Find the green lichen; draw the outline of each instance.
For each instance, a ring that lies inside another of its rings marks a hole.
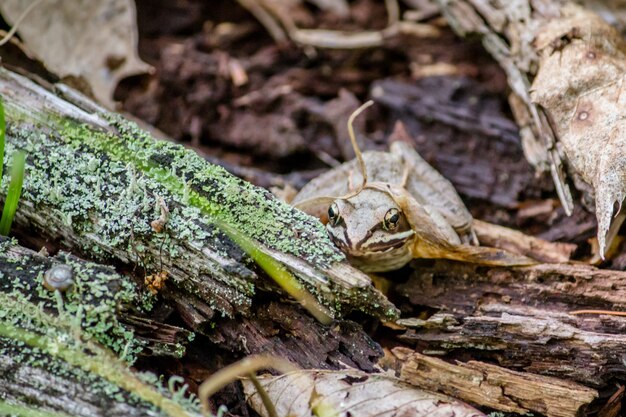
[[[147,384],[131,371],[126,364],[98,345],[67,317],[58,317],[47,313],[20,293],[0,294],[0,357],[4,356],[10,361],[42,369],[49,374],[67,379],[82,387],[91,394],[103,397],[118,402],[158,410],[169,416],[187,416],[196,415],[197,410],[189,402],[182,404],[171,398],[163,387]],[[10,379],[10,375],[3,376]]]
[[[322,225],[315,219],[274,198],[269,192],[231,175],[221,167],[206,162],[203,158],[179,145],[163,141],[157,141],[134,124],[118,116],[108,118],[111,124],[121,135],[104,134],[99,138],[88,126],[65,123],[64,138],[77,144],[90,146],[117,160],[132,164],[149,177],[161,184],[178,198],[184,198],[204,214],[212,217],[212,222],[219,221],[272,249],[303,258],[315,265],[327,266],[346,258],[332,245]]]
[[[4,241],[0,240],[0,245],[5,247],[7,251],[0,251],[0,292],[5,293],[19,293],[31,301],[39,304],[42,309],[60,316],[85,330],[85,336],[95,340],[122,356],[124,360],[132,363],[143,345],[135,338],[132,332],[120,323],[118,316],[121,309],[131,306],[139,312],[143,309],[147,311],[151,308],[150,301],[138,289],[136,285],[110,268],[80,260],[68,254],[62,254],[52,258],[25,255],[12,257],[8,251],[14,243],[8,239]],[[74,284],[60,299],[52,292],[44,288],[42,284],[45,271],[57,264],[64,264],[72,267]]]
[[[60,413],[42,410],[34,410],[33,407],[28,407],[16,404],[11,404],[0,399],[0,415],[4,416],[29,417],[72,417],[69,415],[64,413]]]
[[[267,192],[231,175],[221,168],[208,163],[194,153],[170,142],[158,142],[131,124],[119,118],[111,121],[121,135],[99,132],[87,126],[66,121],[58,135],[45,136],[31,133],[37,129],[9,129],[11,140],[9,146],[26,150],[30,154],[28,178],[23,197],[35,207],[46,207],[58,214],[63,226],[70,227],[79,235],[95,237],[82,249],[96,259],[106,260],[111,254],[154,271],[159,265],[176,263],[176,258],[189,256],[168,237],[175,236],[177,242],[184,241],[195,247],[211,246],[220,257],[236,259],[231,269],[219,274],[215,266],[207,265],[211,276],[226,285],[212,289],[213,294],[201,294],[218,309],[224,311],[216,300],[223,299],[240,308],[249,308],[249,297],[254,293],[253,274],[240,263],[245,259],[239,248],[225,246],[219,233],[225,233],[232,238],[237,235],[275,251],[301,258],[319,267],[327,267],[346,258],[332,244],[320,223],[315,219],[275,199]],[[170,208],[167,234],[155,234],[149,223],[160,216],[157,198],[164,198]],[[261,262],[260,257],[272,258],[261,250],[247,253],[260,265],[271,265],[266,270],[270,276],[278,275],[283,265]],[[175,282],[193,293],[199,291],[195,282]],[[159,248],[159,260],[154,254],[154,248]]]
[[[360,284],[348,289],[330,279],[338,263],[345,263],[345,257],[333,244],[319,221],[274,198],[269,192],[235,177],[182,146],[155,139],[135,125],[118,116],[94,115],[94,124],[83,123],[54,115],[57,110],[53,104],[52,110],[34,105],[24,111],[18,102],[7,103],[9,146],[29,151],[27,180],[23,195],[26,202],[33,207],[24,211],[31,218],[22,218],[23,224],[36,222],[37,213],[53,213],[45,227],[47,234],[57,237],[68,227],[72,229],[71,247],[93,259],[105,261],[110,259],[141,267],[148,274],[180,268],[169,278],[172,284],[199,297],[215,310],[227,315],[248,310],[255,291],[256,265],[260,266],[274,279],[286,268],[286,275],[296,274],[301,278],[286,285],[293,288],[301,286],[310,290],[335,313],[341,314],[347,306],[380,315],[382,310],[391,318],[396,312],[388,305],[371,308],[365,299],[372,296],[382,305],[385,297]],[[155,233],[150,224],[160,216],[158,201],[162,198],[171,212],[164,233]],[[244,240],[254,246],[255,250],[242,250]],[[109,124],[101,129],[94,126],[102,123],[103,116]],[[264,264],[255,254],[270,260]],[[4,190],[0,185],[0,199]]]

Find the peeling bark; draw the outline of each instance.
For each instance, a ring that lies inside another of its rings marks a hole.
[[[624,310],[626,306],[626,272],[597,269],[583,264],[549,264],[518,268],[485,268],[440,261],[432,265],[419,267],[408,282],[399,286],[398,291],[407,297],[411,304],[441,310],[427,320],[401,319],[401,323],[411,328],[400,338],[417,345],[422,352],[454,356],[462,351],[471,352],[473,357],[492,360],[508,368],[577,381],[585,385],[598,388],[606,386],[613,378],[626,375],[623,359],[626,355],[626,318],[606,315],[577,315],[569,313],[578,310]]]
[[[578,384],[553,378],[526,373],[516,372],[490,364],[474,361],[463,363],[451,364],[439,359],[421,354],[405,348],[393,348],[388,359],[400,379],[421,388],[445,393],[471,403],[489,407],[500,411],[521,414],[536,412],[549,417],[574,417],[583,415],[588,404],[598,396],[597,391]]]

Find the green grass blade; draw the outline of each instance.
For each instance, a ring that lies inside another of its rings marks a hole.
[[[13,154],[11,172],[11,176],[8,190],[0,221],[0,235],[8,235],[18,204],[19,199],[21,194],[25,168],[25,163],[26,153],[22,151],[17,151]]]
[[[4,152],[5,146],[5,124],[4,107],[3,102],[0,96],[0,184],[2,180],[3,170]]]

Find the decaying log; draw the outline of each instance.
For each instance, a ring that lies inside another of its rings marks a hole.
[[[626,366],[622,360],[626,355],[626,318],[606,315],[577,315],[569,313],[578,310],[626,310],[626,272],[597,269],[583,264],[548,264],[519,268],[488,268],[438,261],[431,265],[420,264],[409,280],[398,287],[398,291],[407,297],[411,304],[441,310],[427,320],[405,319],[399,321],[411,328],[401,338],[416,344],[422,352],[453,356],[460,348],[474,353],[474,357],[490,359],[505,367],[577,381],[587,386],[599,388],[605,386],[613,378],[626,375]]]
[[[445,393],[473,404],[479,404],[501,411],[522,414],[534,412],[550,417],[575,417],[583,414],[587,405],[598,396],[597,391],[575,383],[554,378],[513,371],[490,364],[474,361],[465,363],[459,362],[455,365],[433,357],[423,355],[410,349],[398,347],[393,349],[386,359],[395,370],[398,377],[404,381],[421,388]]]
[[[70,254],[61,252],[54,256],[38,253],[18,245],[14,240],[0,236],[0,379],[0,415],[31,415],[116,416],[167,416],[172,409],[143,397],[130,398],[130,394],[137,390],[150,393],[152,399],[159,398],[167,403],[167,395],[158,394],[160,388],[149,383],[138,383],[137,376],[127,368],[139,355],[182,356],[193,334],[187,330],[152,320],[145,316],[154,300],[147,294],[142,294],[136,284],[110,267],[82,260]],[[44,283],[52,272],[60,267],[69,269],[72,284],[57,294],[45,288]],[[98,346],[105,346],[119,356],[120,360]],[[127,385],[113,377],[113,373],[131,384]],[[191,415],[184,412],[184,407],[173,406],[184,415]]]
[[[254,305],[252,317],[222,320],[207,336],[219,346],[243,355],[270,353],[279,357],[287,359],[303,368],[341,369],[348,367],[370,372],[376,371],[376,361],[383,353],[379,345],[370,338],[359,325],[350,321],[336,321],[333,326],[322,326],[318,323],[297,305],[273,302]]]
[[[74,336],[79,333],[99,342],[130,363],[137,355],[181,356],[193,335],[190,331],[152,319],[149,315],[154,297],[162,297],[191,329],[208,337],[211,349],[229,351],[226,362],[249,353],[262,352],[285,356],[304,366],[337,368],[351,366],[371,371],[382,351],[357,324],[339,319],[352,309],[387,318],[396,317],[397,309],[372,286],[368,276],[349,266],[317,221],[280,202],[269,193],[248,184],[205,162],[192,152],[166,142],[158,142],[130,124],[62,86],[45,87],[0,68],[0,94],[4,100],[7,117],[7,163],[14,148],[25,149],[28,154],[24,190],[13,229],[37,248],[45,240],[53,256],[36,253],[0,237],[0,296],[19,304],[15,314],[41,306],[41,316],[50,321],[65,320],[58,332],[59,341],[68,339],[80,353],[91,345]],[[23,362],[22,350],[14,349],[20,335],[30,339],[32,317],[11,318],[4,304],[0,316],[0,327],[11,324],[10,333],[0,335],[0,359],[17,373],[0,377],[3,406],[26,407],[30,411],[43,409],[64,412],[77,405],[73,401],[54,407],[50,402],[57,394],[38,393],[36,387],[17,379],[21,372],[42,375],[52,384],[66,372],[82,373],[75,381],[85,389],[74,389],[71,377],[64,387],[76,393],[76,402],[88,396],[99,404],[108,404],[109,398],[84,382],[84,378],[105,378],[106,393],[118,395],[121,410],[135,405],[123,395],[147,393],[148,403],[167,401],[137,381],[126,366],[116,365],[117,381],[108,368],[86,369],[82,363],[72,363],[80,354],[66,356],[70,347],[61,344],[42,348],[42,363]],[[302,285],[310,290],[337,320],[331,328],[318,322],[293,300],[268,301],[268,291],[273,299],[284,297],[262,267],[267,264],[265,254],[296,276]],[[58,263],[72,267],[74,285],[59,294],[43,289],[42,277]],[[83,261],[74,255],[114,265],[123,275],[110,266]],[[18,398],[16,392],[29,389],[32,395]],[[118,360],[107,356],[91,366]],[[0,200],[4,199],[6,184],[0,184]],[[86,407],[84,412],[98,415],[97,409]],[[40,326],[45,338],[51,328]],[[71,250],[72,254],[57,251],[59,247]],[[300,341],[305,350],[294,349]],[[126,415],[141,414],[128,409]]]
[[[320,223],[274,198],[269,192],[255,187],[206,162],[196,154],[172,143],[155,140],[132,124],[108,112],[63,86],[57,86],[60,95],[6,69],[0,69],[0,93],[5,101],[7,120],[7,154],[18,148],[28,151],[26,180],[16,219],[17,226],[32,228],[42,235],[92,259],[105,260],[136,267],[146,277],[161,274],[167,278],[162,291],[171,299],[193,298],[192,307],[181,314],[193,328],[212,321],[216,313],[228,316],[246,314],[259,287],[275,291],[277,285],[258,277],[262,269],[283,275],[286,269],[327,308],[330,315],[336,317],[355,309],[385,317],[394,317],[398,311],[373,286],[366,275],[348,265],[343,254],[333,245]]]
[[[22,416],[53,416],[64,415],[78,417],[88,417],[105,416],[118,417],[169,416],[170,414],[156,408],[151,404],[135,400],[129,400],[129,394],[102,379],[41,353],[31,363],[15,361],[15,355],[0,353],[0,384],[2,388],[0,395],[0,414]],[[25,350],[24,354],[34,354],[18,345],[9,344],[4,340],[0,339],[0,350],[17,349]],[[188,417],[200,415],[189,412]]]

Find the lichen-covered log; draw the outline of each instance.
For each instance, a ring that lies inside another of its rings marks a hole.
[[[0,303],[2,307],[0,318],[0,414],[6,415],[54,417],[63,416],[157,416],[186,417],[199,416],[196,401],[184,398],[180,393],[171,392],[156,383],[158,379],[154,376],[138,374],[130,370],[127,363],[119,360],[109,351],[94,343],[78,324],[81,322],[80,313],[65,311],[59,316],[49,314],[19,292],[6,293],[0,291]]]
[[[348,265],[342,253],[332,245],[321,224],[314,219],[273,198],[269,193],[232,176],[221,168],[208,163],[191,151],[165,141],[157,141],[131,123],[109,113],[65,88],[59,88],[72,104],[49,90],[7,70],[0,69],[0,95],[4,96],[7,116],[7,154],[17,148],[28,151],[26,181],[16,220],[18,227],[29,227],[87,257],[137,266],[146,276],[160,273],[168,277],[163,292],[176,301],[184,297],[196,300],[196,307],[181,316],[194,326],[211,321],[216,312],[223,315],[246,314],[257,287],[276,288],[269,280],[258,279],[258,274],[267,262],[278,263],[279,267],[264,269],[277,274],[293,273],[335,317],[355,309],[383,317],[394,317],[398,311],[371,284],[367,276]],[[0,200],[6,191],[6,182],[0,190]]]
[[[398,321],[410,328],[401,338],[416,344],[425,353],[454,356],[456,352],[472,352],[474,358],[488,358],[508,368],[577,381],[584,385],[597,388],[604,387],[614,378],[626,376],[626,366],[622,359],[626,354],[626,318],[599,314],[571,314],[580,310],[608,310],[623,311],[626,307],[626,272],[603,270],[580,264],[555,264],[518,268],[488,268],[438,261],[433,265],[420,267],[409,280],[397,289],[408,298],[411,304],[432,308],[439,311],[427,320],[417,319],[403,319]]]
[[[177,327],[152,321],[144,315],[150,311],[154,298],[150,293],[142,292],[131,279],[117,273],[113,268],[82,260],[70,254],[62,252],[54,256],[48,256],[34,252],[18,245],[11,239],[0,236],[0,292],[7,294],[18,293],[39,306],[48,314],[63,316],[72,321],[94,339],[120,356],[122,360],[132,363],[138,354],[148,354],[181,356],[184,352],[185,346],[193,336],[191,332]],[[60,268],[64,268],[70,273],[63,276],[63,291],[57,294],[46,287]]]
[[[624,216],[613,219],[614,203],[621,204],[626,194],[626,157],[624,153],[624,117],[625,104],[623,90],[624,73],[626,69],[626,44],[618,31],[596,14],[568,0],[535,1],[523,0],[506,2],[454,0],[438,0],[444,14],[453,28],[462,35],[480,35],[485,47],[500,64],[506,73],[512,92],[510,100],[512,109],[518,123],[527,159],[540,170],[550,170],[566,212],[572,213],[573,203],[562,168],[561,158],[566,161],[577,187],[595,200],[600,255],[604,254],[607,242],[611,239],[610,225],[613,220],[615,229],[624,221]]]

